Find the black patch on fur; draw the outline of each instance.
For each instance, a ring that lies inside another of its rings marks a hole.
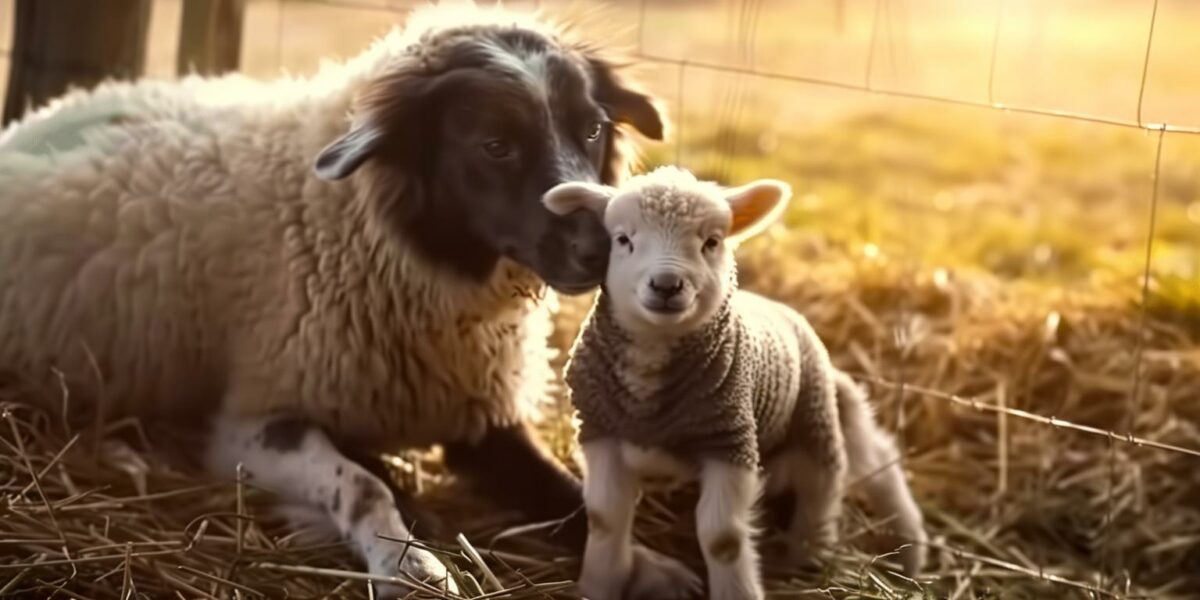
[[[330,506],[330,511],[334,513],[338,512],[340,510],[341,502],[341,489],[340,487],[335,490]]]
[[[300,447],[310,428],[309,422],[297,417],[282,417],[272,421],[264,426],[261,433],[261,444],[263,448],[280,452],[291,452]]]
[[[605,533],[609,532],[609,525],[599,513],[590,510],[586,512],[589,528],[589,532],[593,534],[600,533]]]
[[[708,545],[709,553],[716,561],[727,564],[735,562],[741,553],[741,549],[742,543],[739,537],[732,533],[725,533],[720,535]]]
[[[395,480],[392,472],[380,455],[372,449],[352,442],[344,438],[334,438],[333,442],[338,449],[347,459],[361,467],[384,484],[390,494],[395,507],[412,533],[426,539],[449,541],[453,539],[453,533],[442,521],[439,516],[429,510],[408,491],[400,487]],[[342,466],[335,468],[336,475],[340,478],[342,474]]]
[[[351,524],[355,525],[386,498],[380,488],[379,482],[368,475],[358,474],[353,477],[351,483],[353,498],[353,502],[350,509],[349,520]]]

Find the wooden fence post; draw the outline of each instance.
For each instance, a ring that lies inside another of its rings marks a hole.
[[[140,76],[143,68],[151,0],[17,0],[14,18],[15,25],[10,74],[3,115],[4,124],[17,119],[29,108],[39,106],[74,87],[90,87],[106,79],[131,79]]]
[[[217,75],[238,69],[239,65],[245,0],[184,0],[177,63],[177,74],[182,75],[193,73],[207,75]]]

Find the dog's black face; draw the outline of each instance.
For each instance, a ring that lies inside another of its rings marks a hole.
[[[662,139],[662,120],[650,97],[621,85],[609,64],[532,31],[510,28],[493,30],[479,29],[430,50],[418,48],[413,60],[372,84],[359,99],[355,127],[324,150],[315,165],[318,176],[337,180],[362,168],[379,215],[429,260],[475,280],[486,280],[504,255],[530,268],[556,290],[570,294],[589,290],[603,281],[609,254],[609,237],[598,217],[588,210],[561,217],[548,212],[540,201],[543,193],[566,181],[600,181],[614,185],[626,161],[620,150],[618,124],[630,125],[652,139]]]

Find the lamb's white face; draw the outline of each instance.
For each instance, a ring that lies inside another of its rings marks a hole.
[[[634,330],[676,334],[690,331],[700,326],[716,311],[731,285],[731,271],[734,267],[732,252],[724,241],[730,232],[731,210],[720,195],[708,196],[690,191],[670,190],[675,196],[672,214],[664,214],[653,205],[663,197],[647,197],[648,190],[617,195],[607,207],[605,224],[612,237],[612,247],[605,289],[620,320]]]
[[[655,181],[657,172],[634,179],[625,189],[578,183],[563,184],[549,191],[543,201],[552,211],[564,214],[583,207],[602,213],[613,242],[605,288],[620,323],[632,331],[668,336],[684,334],[703,326],[719,307],[733,284],[733,244],[759,232],[777,218],[790,196],[790,187],[780,181],[764,180],[727,190],[694,181],[689,175],[681,181],[678,169],[659,175],[666,182]]]

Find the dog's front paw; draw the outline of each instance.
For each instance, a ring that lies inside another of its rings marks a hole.
[[[680,562],[643,546],[635,546],[633,568],[626,590],[625,597],[630,600],[683,600],[702,597],[703,581],[687,567]]]
[[[405,596],[416,590],[436,589],[457,593],[458,589],[444,564],[430,552],[410,546],[406,551],[402,549],[390,550],[372,563],[370,571],[374,574],[400,578],[414,583],[402,584],[381,584],[376,586],[382,597],[392,598]]]

